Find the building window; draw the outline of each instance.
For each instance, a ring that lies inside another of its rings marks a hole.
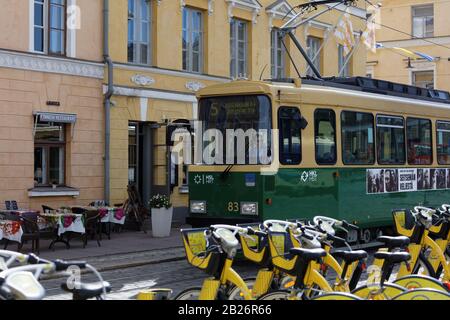
[[[320,51],[321,43],[321,39],[316,37],[308,36],[307,39],[307,54],[309,58],[310,58],[317,70],[321,71],[321,55]],[[315,75],[310,67],[308,65],[307,70],[307,75],[311,76],[315,76]]]
[[[374,142],[373,119],[373,114],[367,113],[344,111],[341,115],[342,141],[343,159],[344,164],[355,165],[370,164],[374,164]]]
[[[182,32],[183,70],[191,72],[202,72],[203,40],[203,15],[201,11],[184,7],[183,11]]]
[[[64,185],[65,181],[65,146],[66,142],[65,137],[65,125],[60,123],[38,122],[36,126],[36,130],[34,140],[34,181],[36,186]]]
[[[423,88],[430,89],[434,89],[434,71],[416,71],[412,73],[412,85]]]
[[[429,37],[433,37],[434,31],[434,8],[432,4],[431,5],[419,6],[412,7],[412,22],[413,36],[420,38]]]
[[[284,46],[280,37],[280,31],[277,29],[273,29],[271,33],[271,73],[273,79],[281,79],[285,77],[285,65],[286,49]]]
[[[66,50],[66,0],[35,0],[34,3],[34,51],[56,55],[65,55]]]
[[[323,165],[336,163],[336,145],[335,114],[333,110],[327,109],[317,109],[314,114],[315,128],[315,142],[316,162]]]
[[[437,143],[438,163],[441,165],[450,165],[450,122],[437,121]]]
[[[151,0],[128,0],[128,62],[138,64],[150,64],[151,59],[150,54],[151,13]]]
[[[431,121],[427,119],[407,118],[407,134],[408,156],[408,163],[411,165],[429,165],[432,163],[432,159],[431,126]]]
[[[247,53],[248,43],[248,39],[247,22],[237,19],[233,18],[230,24],[230,30],[231,34],[230,43],[231,50],[230,73],[232,78],[245,77],[247,76],[248,55]]]
[[[344,53],[344,47],[341,45],[339,45],[338,48],[338,68],[339,76],[344,77],[349,77],[350,75],[350,71],[351,57],[347,63],[348,56],[345,56]]]
[[[301,163],[301,129],[299,119],[301,119],[300,112],[298,108],[288,107],[283,107],[279,109],[278,116],[278,123],[280,135],[279,139],[280,149],[280,163],[287,165],[293,165]]]
[[[377,148],[378,164],[404,164],[406,160],[405,149],[405,134],[404,119],[399,117],[381,116],[377,116]]]

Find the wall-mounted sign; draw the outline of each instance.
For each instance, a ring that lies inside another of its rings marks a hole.
[[[76,114],[56,113],[38,112],[34,114],[38,117],[38,121],[44,122],[48,122],[67,123],[75,123],[77,119],[77,115]]]
[[[418,169],[412,168],[407,168],[395,169],[390,168],[386,169],[367,169],[366,184],[368,194],[390,193],[401,192],[408,192],[434,190],[441,190],[450,189],[450,169],[440,168],[422,168]]]
[[[45,103],[49,106],[60,106],[60,102],[58,101],[48,101]]]

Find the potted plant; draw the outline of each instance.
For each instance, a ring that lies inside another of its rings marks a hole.
[[[171,227],[173,212],[173,208],[171,204],[168,196],[164,195],[157,194],[149,200],[149,205],[151,209],[152,231],[153,237],[166,237],[170,236]]]

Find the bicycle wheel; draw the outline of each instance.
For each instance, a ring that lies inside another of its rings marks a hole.
[[[258,298],[257,300],[290,300],[291,293],[289,291],[283,290],[277,290],[263,295]]]
[[[199,300],[201,289],[202,288],[196,287],[194,288],[189,288],[183,291],[174,298],[174,300]]]
[[[410,275],[397,279],[392,283],[402,286],[408,290],[423,289],[433,289],[447,293],[448,291],[442,284],[442,283],[434,278],[426,276],[420,275]]]
[[[240,288],[236,286],[233,285],[229,290],[227,294],[228,300],[245,300],[245,299]],[[245,283],[250,290],[252,289],[256,281],[256,278],[254,277],[251,277],[243,279]]]
[[[311,299],[312,300],[357,300],[363,300],[363,299],[359,297],[352,294],[346,293],[325,293],[327,294],[320,295]]]
[[[390,283],[385,283],[383,286],[383,291],[380,293],[377,292],[381,289],[377,286],[371,285],[367,285],[367,284],[357,288],[351,292],[354,295],[359,297],[363,299],[386,300],[390,300],[394,297],[408,290],[396,284]]]
[[[392,300],[450,300],[450,295],[445,293],[444,292],[432,289],[415,289],[417,290],[413,290],[405,292],[393,298]]]

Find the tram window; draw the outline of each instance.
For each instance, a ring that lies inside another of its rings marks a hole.
[[[408,156],[408,163],[412,165],[430,165],[432,162],[432,152],[431,121],[427,119],[409,118],[407,120],[407,134]]]
[[[288,107],[281,107],[278,112],[278,124],[279,128],[280,160],[281,163],[287,165],[293,165],[301,163],[301,116],[300,112],[298,108]]]
[[[369,164],[374,164],[374,139],[373,118],[373,114],[367,113],[344,111],[341,115],[342,138],[343,160],[344,164],[352,165]]]
[[[335,115],[334,111],[329,109],[317,109],[314,116],[315,118],[315,144],[316,160],[317,164],[336,164],[336,148]]]
[[[405,134],[404,119],[400,117],[384,116],[377,116],[377,148],[378,164],[405,164],[406,159],[405,148]]]
[[[450,165],[450,122],[437,121],[437,143],[438,163],[442,165]]]

